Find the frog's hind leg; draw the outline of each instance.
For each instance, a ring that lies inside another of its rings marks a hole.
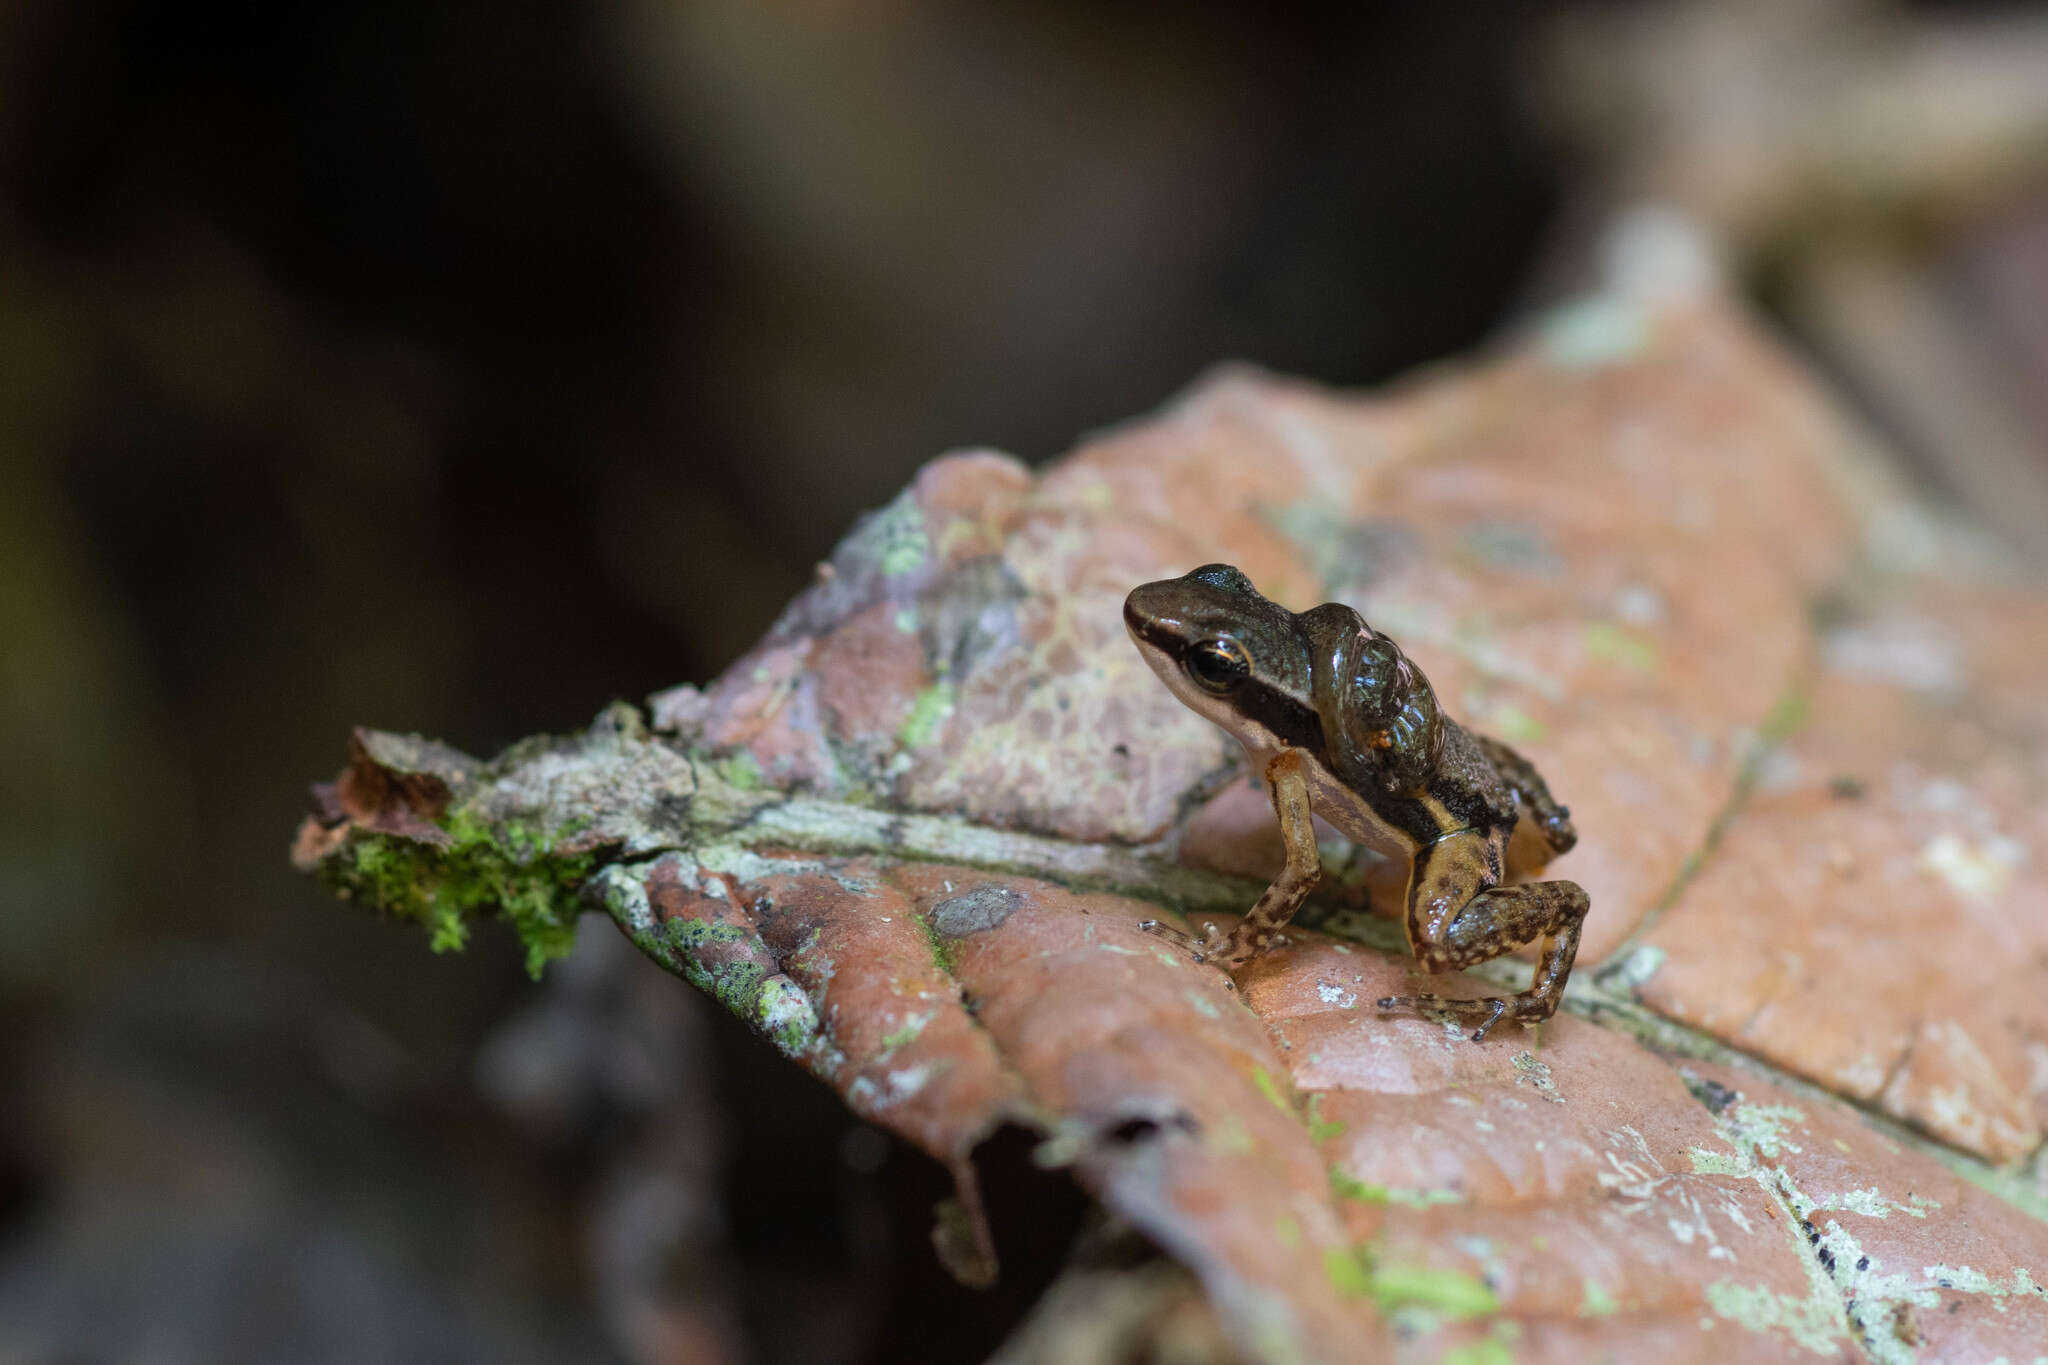
[[[1410,892],[1408,932],[1419,966],[1432,973],[1461,969],[1494,959],[1530,941],[1542,939],[1541,955],[1531,989],[1512,996],[1464,1000],[1427,995],[1384,998],[1377,1002],[1380,1010],[1419,1013],[1444,1012],[1479,1024],[1471,1038],[1480,1042],[1498,1022],[1536,1023],[1549,1018],[1557,1009],[1574,962],[1589,901],[1585,891],[1573,882],[1555,881],[1505,887],[1487,885],[1493,875],[1479,848],[1453,847],[1465,841],[1446,841],[1416,877]]]
[[[1176,943],[1200,961],[1207,961],[1232,972],[1266,949],[1275,935],[1292,917],[1321,876],[1320,854],[1313,825],[1305,761],[1298,750],[1286,749],[1268,765],[1266,776],[1286,852],[1285,867],[1236,928],[1224,936],[1212,929],[1200,939],[1150,919],[1140,925],[1146,931]]]
[[[1516,790],[1521,808],[1534,822],[1553,856],[1561,855],[1575,846],[1578,837],[1567,807],[1558,802],[1533,764],[1505,743],[1482,734],[1472,733],[1473,739],[1501,776]]]

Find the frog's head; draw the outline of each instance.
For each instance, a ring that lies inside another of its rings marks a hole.
[[[1310,648],[1292,613],[1260,595],[1243,573],[1229,565],[1211,563],[1178,578],[1143,584],[1129,593],[1124,606],[1124,622],[1150,668],[1183,703],[1232,734],[1255,752],[1269,752],[1288,746],[1322,750],[1322,728],[1314,705]]]

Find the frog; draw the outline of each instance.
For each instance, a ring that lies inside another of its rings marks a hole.
[[[1322,870],[1314,817],[1408,870],[1402,921],[1414,960],[1429,975],[1465,969],[1534,942],[1541,944],[1531,986],[1518,994],[1469,999],[1423,994],[1378,999],[1381,1013],[1455,1019],[1480,1043],[1501,1023],[1540,1024],[1559,1008],[1577,953],[1590,898],[1577,883],[1562,880],[1509,882],[1509,846],[1525,820],[1540,838],[1517,845],[1533,873],[1576,846],[1578,831],[1533,764],[1503,742],[1464,727],[1444,712],[1427,677],[1390,637],[1374,629],[1350,606],[1332,601],[1297,614],[1259,594],[1245,574],[1230,564],[1214,563],[1130,590],[1122,609],[1129,634],[1149,668],[1182,703],[1238,740],[1271,799],[1285,851],[1284,867],[1236,927],[1193,935],[1155,919],[1141,922],[1144,929],[1234,977],[1271,946],[1315,886]]]

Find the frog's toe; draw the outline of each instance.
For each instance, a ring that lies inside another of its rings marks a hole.
[[[1503,1016],[1507,1011],[1507,1002],[1497,998],[1475,1003],[1490,1005],[1490,1010],[1487,1017],[1469,1036],[1474,1043],[1484,1042],[1489,1031]]]
[[[1392,996],[1380,998],[1375,1004],[1381,1012],[1423,1017],[1439,1015],[1448,1010],[1453,1010],[1463,1002],[1434,995],[1425,994],[1410,996]]]
[[[1213,932],[1203,937],[1197,937],[1157,920],[1148,919],[1140,922],[1139,927],[1142,931],[1162,939],[1186,952],[1198,963],[1208,961],[1223,945],[1215,939]]]
[[[1375,1002],[1382,1013],[1395,1012],[1426,1017],[1453,1018],[1463,1021],[1479,1020],[1478,1026],[1469,1036],[1473,1042],[1483,1042],[1488,1033],[1509,1011],[1509,1002],[1496,998],[1467,999],[1425,995],[1384,997]]]
[[[1423,1013],[1453,1011],[1481,1002],[1476,1002],[1429,994],[1421,994],[1412,996],[1394,996],[1384,997],[1375,1002],[1381,1011],[1397,1011]]]

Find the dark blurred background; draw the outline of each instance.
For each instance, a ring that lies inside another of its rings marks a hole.
[[[1043,1275],[976,1295],[943,1278],[926,1240],[943,1181],[593,921],[576,956],[533,985],[504,933],[447,958],[293,875],[284,855],[308,782],[336,770],[352,724],[429,732],[477,754],[719,668],[761,632],[850,520],[947,447],[987,444],[1043,461],[1089,430],[1145,411],[1226,357],[1353,386],[1468,347],[1595,268],[1606,227],[1633,204],[1661,203],[1900,440],[1941,495],[2004,517],[2016,542],[2048,525],[2048,219],[2039,172],[2048,111],[2048,29],[2035,6],[1454,4],[1348,8],[1342,18],[1228,5],[403,2],[288,5],[21,0],[0,7],[0,1218],[0,1361],[951,1361],[983,1358],[1029,1308]],[[1081,1213],[1016,1151],[990,1154],[1033,1217],[996,1218],[1013,1266],[1056,1265]]]

